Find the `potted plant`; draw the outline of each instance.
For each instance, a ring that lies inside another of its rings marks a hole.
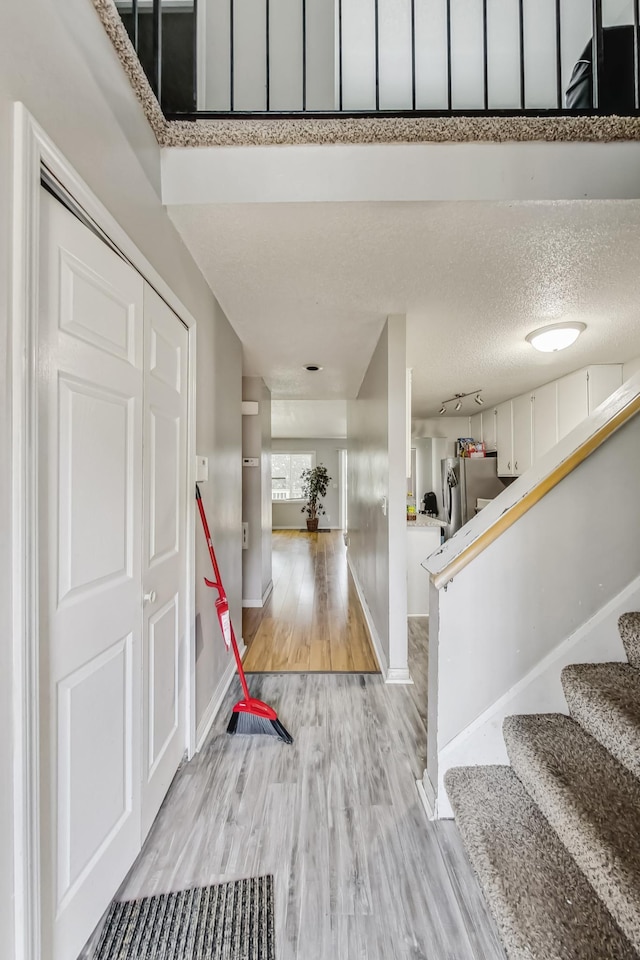
[[[301,474],[302,493],[306,503],[301,512],[307,514],[307,528],[311,533],[318,530],[319,516],[325,514],[321,498],[325,497],[331,479],[326,468],[322,463],[314,467],[303,470]]]

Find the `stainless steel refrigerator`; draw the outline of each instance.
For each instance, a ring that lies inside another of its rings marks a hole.
[[[497,457],[473,458],[455,458],[441,459],[442,494],[443,500],[443,518],[447,525],[445,529],[445,540],[453,535],[458,529],[475,516],[478,498],[491,499],[498,495],[506,486],[497,474]]]

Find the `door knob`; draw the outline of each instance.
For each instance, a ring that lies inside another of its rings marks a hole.
[[[154,604],[157,598],[156,590],[152,590],[148,593],[145,593],[143,597],[145,603],[149,603]]]

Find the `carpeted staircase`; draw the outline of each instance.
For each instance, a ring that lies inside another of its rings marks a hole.
[[[509,960],[629,960],[640,957],[640,613],[625,613],[619,620],[619,628],[629,663],[568,665],[562,672],[562,682],[571,717],[559,714],[512,716],[504,720],[503,731],[511,766],[481,766],[450,769],[445,776],[445,784],[464,843],[499,928]]]

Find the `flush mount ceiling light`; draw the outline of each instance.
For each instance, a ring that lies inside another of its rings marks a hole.
[[[537,350],[543,352],[554,352],[567,348],[575,342],[580,334],[586,327],[585,323],[572,321],[559,323],[540,328],[528,334],[525,339]]]
[[[455,393],[453,397],[446,400],[442,401],[442,405],[439,411],[439,415],[444,415],[447,411],[446,404],[455,402],[455,411],[457,412],[461,410],[462,406],[462,401],[466,398],[475,395],[475,402],[482,406],[484,402],[480,395],[482,390],[474,390],[467,393]]]
[[[323,368],[322,366],[314,363],[304,364],[304,369],[310,372],[317,372],[322,370]]]

